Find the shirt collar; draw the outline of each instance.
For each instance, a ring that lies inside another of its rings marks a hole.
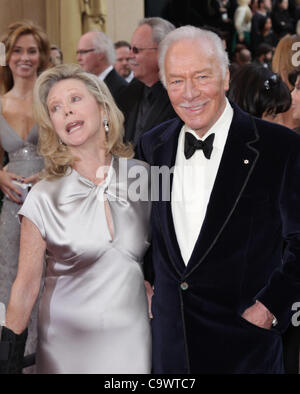
[[[111,71],[113,68],[113,66],[111,65],[103,71],[99,76],[98,74],[98,78],[103,81],[106,77]]]
[[[224,111],[216,122],[200,140],[205,140],[210,134],[215,133],[215,136],[213,146],[219,150],[223,151],[225,145],[233,115],[233,109],[230,104],[227,98],[225,98],[226,104]],[[184,152],[184,137],[186,132],[190,132],[198,139],[200,139],[194,130],[190,129],[186,124],[183,126],[179,136],[178,146],[179,152]],[[214,150],[213,153],[214,156]]]

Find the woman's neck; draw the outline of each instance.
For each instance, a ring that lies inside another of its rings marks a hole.
[[[107,154],[105,149],[100,149],[87,150],[83,149],[76,149],[76,152],[72,153],[80,160],[76,160],[73,167],[80,174],[84,176],[89,179],[96,184],[100,184],[105,180],[109,167],[111,163],[112,157],[111,153]]]
[[[14,84],[11,90],[8,92],[9,96],[25,100],[27,97],[32,96],[33,92],[34,85],[36,80],[36,76],[32,78],[28,79],[21,78],[17,78],[14,80]]]

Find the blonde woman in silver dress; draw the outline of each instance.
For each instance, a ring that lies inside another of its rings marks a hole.
[[[143,257],[149,245],[149,221],[151,206],[148,198],[149,180],[147,164],[130,158],[133,154],[132,149],[122,143],[123,116],[116,106],[106,86],[94,76],[86,73],[76,66],[62,65],[47,71],[41,75],[37,82],[35,92],[35,110],[40,128],[41,151],[45,158],[46,178],[37,183],[30,192],[19,214],[22,221],[20,253],[18,275],[13,286],[6,317],[6,327],[3,341],[13,337],[21,342],[25,339],[28,320],[41,282],[43,256],[47,250],[47,265],[44,288],[39,311],[39,337],[36,361],[38,373],[150,373],[151,357],[151,343],[147,301],[142,268]],[[136,180],[129,176],[129,172],[136,169],[141,173],[139,180],[142,198],[131,198],[129,191]]]

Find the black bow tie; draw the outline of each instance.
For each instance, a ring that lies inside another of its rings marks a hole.
[[[213,148],[213,143],[215,135],[216,134],[211,134],[203,141],[199,140],[192,134],[186,131],[185,136],[184,152],[186,159],[189,159],[194,153],[197,149],[202,149],[204,154],[207,159],[211,159],[210,158]]]

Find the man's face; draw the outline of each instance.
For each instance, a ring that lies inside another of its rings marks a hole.
[[[102,68],[100,64],[103,54],[97,53],[94,44],[91,34],[84,34],[80,39],[77,48],[77,60],[81,67],[84,71],[89,72],[93,74],[98,75],[102,72]]]
[[[56,49],[51,49],[50,54],[50,58],[51,62],[53,65],[54,66],[62,64],[62,60],[60,52]]]
[[[116,61],[114,67],[118,74],[125,78],[128,77],[131,71],[130,58],[130,48],[126,46],[115,49],[117,50],[116,51]]]
[[[168,49],[164,63],[167,89],[171,103],[179,117],[192,129],[201,137],[211,128],[221,115],[226,106],[225,93],[229,86],[229,72],[227,71],[224,79],[215,54],[208,42],[204,40],[185,39],[175,43]]]
[[[134,76],[148,86],[152,86],[159,79],[158,74],[158,52],[157,48],[158,46],[152,39],[152,28],[148,25],[142,25],[137,28],[133,34],[131,42],[131,66],[134,73]],[[138,53],[133,53],[133,47],[138,48]]]

